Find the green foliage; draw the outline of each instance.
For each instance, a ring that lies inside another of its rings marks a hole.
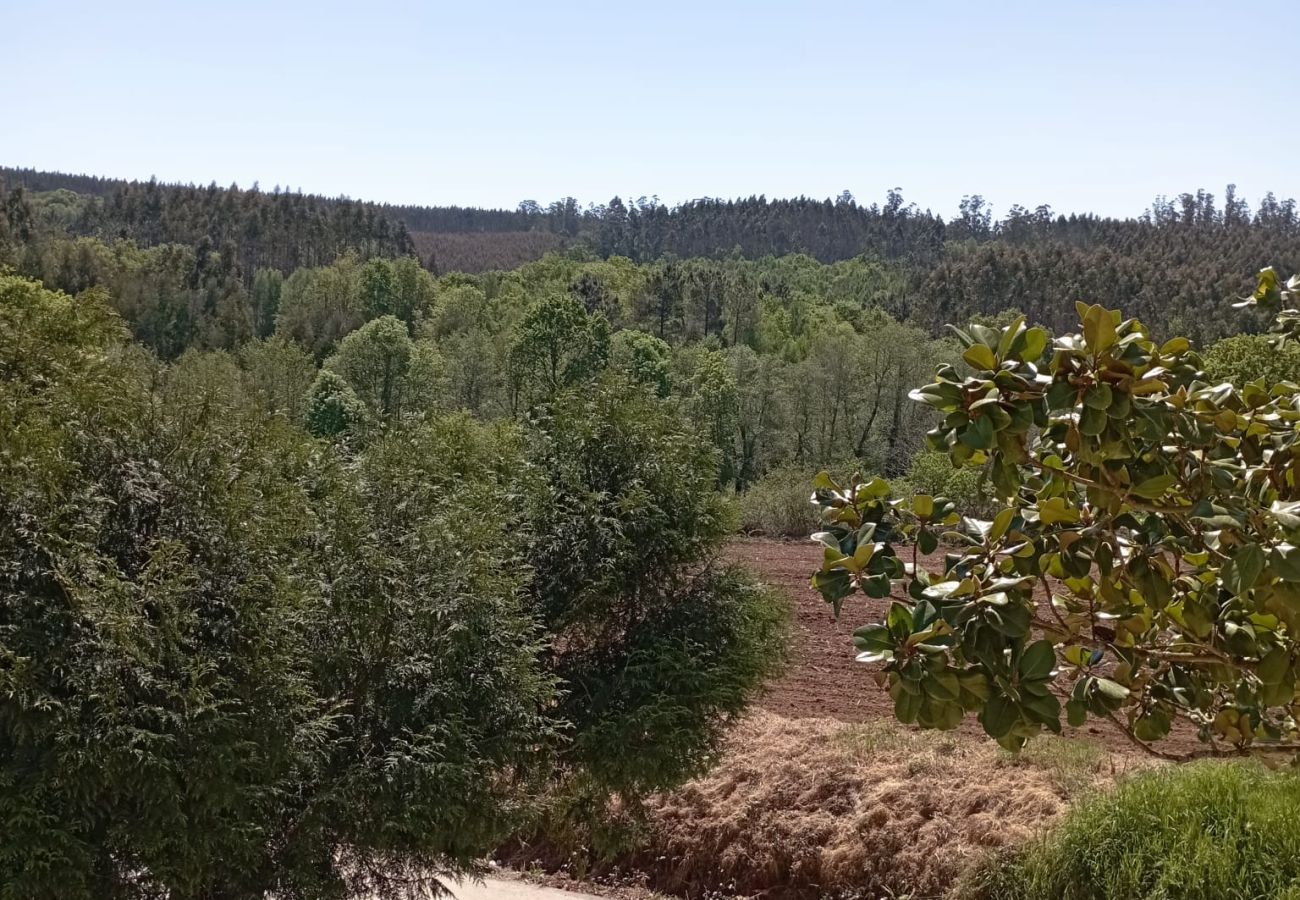
[[[922,451],[914,457],[905,477],[909,492],[947,498],[953,501],[957,510],[963,514],[980,516],[991,515],[997,511],[992,505],[987,493],[986,480],[979,468],[968,466],[955,466],[947,454],[933,451]],[[894,497],[904,496],[904,492],[898,490],[900,483],[895,483]]]
[[[134,337],[165,359],[174,359],[187,350],[233,349],[253,336],[254,320],[249,300],[232,258],[207,246],[160,245],[145,250],[123,240],[108,245],[90,238],[33,243],[27,247],[19,270],[41,280],[49,287],[75,294],[92,288],[106,291],[116,309],[129,324]]]
[[[855,311],[852,321],[830,322],[811,336],[807,357],[793,369],[790,390],[790,430],[796,445],[796,458],[810,463],[855,458],[872,470],[900,474],[922,442],[922,434],[932,417],[907,402],[907,392],[924,370],[949,357],[948,347],[928,340],[922,332],[898,323],[878,309]]]
[[[736,382],[723,352],[713,350],[703,352],[697,359],[690,380],[690,391],[687,401],[688,414],[704,436],[718,451],[718,481],[723,484],[733,483],[737,474],[735,436],[739,415],[739,398]]]
[[[323,693],[344,703],[330,741],[322,746],[324,776],[303,805],[299,852],[321,869],[336,849],[352,896],[451,870],[464,870],[528,819],[528,802],[559,738],[547,713],[555,701],[555,681],[541,663],[542,639],[525,593],[529,575],[515,535],[498,520],[514,496],[496,476],[510,437],[457,417],[389,431],[365,449],[352,478],[330,471],[317,506],[321,535],[315,569],[324,600],[312,625],[313,662]]]
[[[671,392],[670,348],[667,343],[648,333],[631,329],[616,332],[612,341],[611,366],[636,383],[650,385],[660,397],[665,397]]]
[[[781,455],[781,434],[790,417],[783,401],[785,366],[776,358],[761,355],[744,345],[731,348],[728,354],[733,380],[736,384],[737,404],[734,447],[737,456],[735,479],[738,488],[746,488]]]
[[[317,360],[323,360],[345,336],[364,323],[358,280],[358,265],[355,258],[345,256],[333,265],[316,269],[297,269],[287,278],[282,286],[276,321],[276,334],[298,343],[310,351]]]
[[[382,440],[354,473],[282,417],[268,416],[245,396],[242,374],[230,356],[192,354],[162,374],[146,356],[123,345],[121,323],[92,295],[73,300],[12,277],[0,282],[0,554],[0,831],[0,897],[120,898],[226,896],[337,897],[377,892],[466,867],[519,819],[519,780],[535,770],[551,731],[541,712],[553,698],[551,679],[537,667],[538,632],[524,605],[525,568],[502,565],[518,548],[491,517],[507,498],[489,483],[463,483],[455,449],[465,444],[456,424],[418,448]]]
[[[608,364],[610,342],[608,321],[603,314],[588,314],[576,298],[567,294],[542,299],[529,308],[519,325],[509,356],[511,379],[525,407],[548,400],[561,390],[592,378]]]
[[[668,404],[620,379],[606,377],[588,390],[562,396],[526,434],[527,460],[536,481],[529,499],[530,545],[528,560],[536,574],[532,588],[539,620],[553,639],[550,664],[566,691],[555,715],[572,725],[572,742],[561,752],[561,764],[575,775],[575,787],[600,809],[611,790],[631,799],[695,773],[717,748],[724,724],[781,661],[784,612],[777,601],[734,571],[711,560],[731,526],[723,499],[715,491],[715,456]]]
[[[276,319],[279,309],[284,277],[279,271],[267,269],[259,269],[254,276],[250,297],[255,334],[260,338],[266,338],[274,332]]]
[[[740,529],[746,533],[784,537],[805,536],[818,527],[818,509],[813,505],[809,487],[810,473],[800,469],[784,468],[770,471],[737,496]]]
[[[289,272],[298,267],[323,265],[347,250],[364,257],[409,255],[414,249],[406,229],[370,204],[339,198],[327,198],[286,191],[241,190],[237,187],[164,185],[156,181],[136,182],[9,169],[0,174],[36,191],[64,193],[60,187],[77,193],[77,203],[64,198],[42,198],[37,205],[44,223],[72,234],[106,238],[124,238],[142,247],[171,244],[196,246],[207,243],[225,248],[232,264],[250,274],[260,268]],[[49,209],[56,203],[62,210]]]
[[[317,437],[334,437],[363,428],[371,419],[366,406],[357,396],[345,379],[332,370],[322,369],[312,384],[306,397],[305,426],[310,433]]]
[[[959,517],[953,502],[928,495],[891,502],[889,485],[879,480],[840,485],[821,475],[815,483],[829,529],[816,537],[825,545],[825,561],[813,581],[837,610],[852,592],[894,599],[885,620],[854,635],[863,661],[881,662],[900,720],[949,729],[974,712],[987,732],[1012,750],[1043,729],[1061,730],[1061,692],[1070,724],[1080,726],[1091,716],[1109,719],[1141,745],[1161,740],[1182,717],[1218,752],[1296,746],[1300,571],[1292,557],[1299,534],[1300,387],[1284,384],[1213,385],[1203,379],[1200,360],[1183,337],[1157,344],[1140,322],[1097,306],[1078,305],[1082,331],[1054,339],[1020,319],[999,330],[978,324],[958,334],[971,375],[946,366],[913,396],[945,417],[928,440],[956,464],[988,466],[997,512],[990,521]],[[930,553],[943,531],[963,545],[938,572],[906,568],[895,545],[905,539]],[[1050,606],[1039,607],[1034,591],[1050,587]]]
[[[207,889],[236,890],[263,862],[264,849],[248,825],[266,826],[274,819],[275,795],[293,776],[296,737],[319,740],[328,724],[312,698],[300,634],[302,596],[296,584],[274,576],[279,557],[304,537],[307,516],[293,485],[302,458],[259,465],[276,436],[267,428],[245,431],[217,418],[181,421],[168,400],[155,408],[139,358],[124,355],[101,307],[85,298],[77,302],[14,279],[0,279],[0,328],[22,339],[2,342],[7,377],[0,387],[0,549],[6,561],[0,582],[0,826],[8,837],[0,851],[0,895],[13,898],[144,896],[167,889],[194,896]],[[212,860],[230,868],[222,881],[213,880]],[[251,453],[248,466],[234,464],[241,453]],[[132,891],[133,870],[145,872]]]
[[[302,421],[307,393],[317,375],[317,368],[311,356],[299,346],[280,337],[274,337],[248,343],[240,350],[239,360],[252,390],[268,413],[282,415],[294,422]]]
[[[967,885],[961,895],[982,900],[1033,900],[1049,897],[1065,900],[1245,900],[1300,897],[1300,826],[1294,812],[1300,805],[1300,778],[1292,773],[1272,773],[1252,765],[1202,763],[1141,774],[1111,792],[1095,795],[1073,808],[1047,835],[1012,857],[987,864]]]
[[[1270,386],[1282,382],[1300,382],[1300,346],[1291,341],[1279,347],[1276,338],[1268,335],[1242,335],[1224,338],[1209,346],[1204,354],[1204,368],[1208,379],[1215,382],[1226,381],[1240,387],[1261,379]]]
[[[436,291],[433,277],[420,266],[417,260],[409,256],[393,260],[371,259],[362,266],[358,275],[360,307],[364,318],[368,321],[384,316],[393,316],[409,326],[433,309]]]
[[[340,342],[336,351],[325,363],[325,369],[338,373],[375,418],[395,419],[405,414],[427,411],[435,406],[445,392],[444,364],[435,347],[429,342],[412,342],[405,325],[393,315],[382,315],[350,333]]]
[[[0,898],[385,897],[464,870],[510,834],[535,822],[538,796],[569,797],[574,807],[550,809],[581,830],[600,820],[613,796],[631,804],[698,771],[717,749],[724,726],[779,662],[783,645],[784,605],[712,555],[732,525],[715,489],[715,453],[681,416],[675,402],[613,375],[561,392],[527,426],[482,424],[464,415],[396,418],[362,440],[314,441],[284,407],[284,387],[310,370],[303,351],[279,338],[247,348],[243,354],[191,351],[166,366],[126,341],[125,329],[99,293],[55,294],[23,279],[0,277]],[[304,418],[316,435],[345,437],[369,420],[345,378],[327,367],[315,378]],[[399,337],[406,326],[383,316],[353,338]]]

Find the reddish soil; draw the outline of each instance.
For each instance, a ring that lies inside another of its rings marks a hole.
[[[852,634],[857,627],[880,619],[889,602],[870,599],[859,594],[846,599],[839,620],[835,619],[831,607],[810,584],[811,575],[820,566],[820,548],[812,542],[790,542],[758,538],[738,538],[729,544],[728,555],[792,599],[794,620],[793,643],[788,671],[770,686],[760,702],[765,709],[789,717],[828,717],[847,722],[860,722],[892,716],[892,700],[886,692],[872,681],[870,667],[856,662]]]
[[[800,542],[758,538],[736,538],[728,545],[727,556],[753,571],[759,578],[788,595],[794,606],[794,641],[787,673],[771,684],[758,702],[761,707],[789,718],[832,718],[851,723],[893,718],[893,702],[885,689],[877,686],[871,675],[874,667],[856,662],[852,634],[857,627],[881,619],[889,601],[869,599],[858,593],[846,599],[838,622],[830,607],[810,585],[811,574],[820,566],[820,547],[810,541]],[[1115,750],[1127,752],[1135,749],[1125,736],[1109,725],[1090,723],[1078,732]],[[1200,746],[1190,728],[1179,728],[1160,745],[1163,750],[1180,753]],[[958,733],[983,737],[983,730],[974,716],[964,718]],[[942,551],[919,559],[933,571],[942,568]]]

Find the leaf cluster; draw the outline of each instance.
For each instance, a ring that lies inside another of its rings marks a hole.
[[[959,517],[950,501],[923,495],[896,501],[883,481],[839,483],[819,476],[814,497],[828,528],[815,537],[826,545],[824,563],[813,582],[837,609],[852,592],[895,599],[886,621],[857,632],[865,661],[881,662],[900,718],[930,727],[953,728],[965,712],[977,713],[987,732],[1013,750],[1041,729],[1060,730],[1063,717],[1077,727],[1093,716],[1111,720],[1146,748],[1184,719],[1215,754],[1288,746],[1297,739],[1300,596],[1300,388],[1290,382],[1210,383],[1186,338],[1156,342],[1141,322],[1095,305],[1078,304],[1080,330],[1053,338],[1020,318],[1003,328],[957,329],[967,373],[947,365],[911,396],[943,416],[926,440],[958,465],[988,465],[998,511],[989,522]],[[933,553],[942,541],[956,547],[934,571],[921,565],[916,552]],[[898,555],[904,543],[913,544],[911,564]]]

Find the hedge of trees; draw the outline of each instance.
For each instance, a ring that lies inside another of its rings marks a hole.
[[[70,296],[13,275],[0,277],[0,795],[0,897],[383,897],[467,867],[494,845],[577,797],[629,804],[698,770],[716,749],[722,728],[781,659],[783,607],[715,554],[730,524],[716,487],[716,451],[700,439],[675,403],[612,372],[593,373],[578,393],[559,391],[518,419],[486,422],[452,410],[429,348],[388,312],[341,339],[320,371],[310,351],[282,337],[245,344],[239,352],[188,350],[170,364],[137,343],[101,288]],[[348,395],[345,414],[322,427],[322,379]]]

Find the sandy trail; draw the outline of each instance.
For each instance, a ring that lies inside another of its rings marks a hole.
[[[450,885],[453,894],[459,900],[604,900],[594,895],[535,885],[524,881],[489,876],[478,882],[467,879]]]

